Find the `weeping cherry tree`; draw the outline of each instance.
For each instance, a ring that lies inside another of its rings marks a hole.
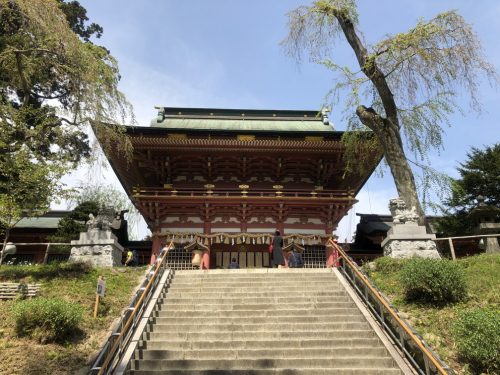
[[[355,146],[360,131],[371,129],[383,151],[385,160],[390,169],[399,195],[409,207],[415,207],[423,224],[425,217],[418,195],[414,175],[405,152],[405,147],[418,158],[415,163],[423,168],[424,181],[434,178],[432,168],[426,166],[428,150],[441,148],[443,144],[443,125],[449,125],[449,116],[458,108],[456,104],[458,94],[466,95],[473,110],[479,111],[478,89],[481,76],[486,76],[493,84],[498,81],[494,67],[486,61],[480,42],[469,24],[454,11],[442,13],[428,21],[420,21],[409,31],[390,36],[373,45],[367,44],[358,28],[358,14],[355,0],[318,0],[307,6],[302,6],[289,13],[289,32],[287,38],[282,42],[288,54],[300,62],[303,55],[337,73],[337,80],[328,97],[333,103],[344,97],[345,113],[348,120],[344,139],[347,150]],[[344,39],[354,51],[359,70],[340,65],[335,62],[336,43]]]

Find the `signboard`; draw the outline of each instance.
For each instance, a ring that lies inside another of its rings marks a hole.
[[[97,287],[97,289],[96,294],[101,297],[104,297],[105,293],[106,282],[105,281],[101,276],[98,280]]]

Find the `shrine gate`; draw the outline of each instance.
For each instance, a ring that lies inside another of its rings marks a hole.
[[[132,161],[127,161],[116,149],[109,153],[109,160],[120,181],[151,229],[153,238],[152,255],[158,254],[161,247],[172,241],[176,246],[169,256],[171,267],[179,269],[189,269],[199,262],[203,268],[225,268],[233,256],[244,267],[265,267],[269,265],[268,245],[275,230],[279,229],[284,237],[285,251],[294,248],[302,252],[307,267],[324,267],[330,252],[326,245],[341,219],[356,202],[355,197],[380,160],[380,150],[364,151],[358,162],[363,164],[357,174],[346,174],[341,131],[335,131],[325,114],[314,111],[292,111],[180,108],[162,107],[149,127],[126,126],[126,133],[134,148]]]

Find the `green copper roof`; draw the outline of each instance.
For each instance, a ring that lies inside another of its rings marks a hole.
[[[289,131],[316,132],[334,132],[333,128],[325,114],[317,111],[289,111],[257,110],[235,109],[226,110],[216,109],[182,108],[163,107],[159,109],[157,118],[153,119],[150,124],[151,127],[156,127],[178,129],[221,130],[240,131],[256,131],[285,132]]]
[[[19,221],[15,226],[15,228],[37,228],[54,229],[58,227],[58,224],[62,217],[33,217],[31,218],[24,218]]]

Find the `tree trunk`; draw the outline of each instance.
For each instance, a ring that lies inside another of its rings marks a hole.
[[[4,240],[3,245],[0,252],[0,266],[2,265],[4,256],[4,252],[6,248],[6,243],[7,245],[8,238],[10,234],[10,229],[8,226],[5,230],[5,236]]]
[[[399,131],[389,126],[377,136],[378,138],[383,145],[385,152],[384,154],[394,180],[399,197],[404,200],[409,210],[414,206],[419,217],[419,224],[425,225],[425,214],[421,206],[417,193],[416,185],[413,174],[405,155]]]
[[[370,79],[378,93],[384,108],[384,118],[372,108],[361,106],[357,108],[356,112],[362,123],[374,131],[384,150],[384,155],[392,173],[399,196],[404,201],[409,209],[415,207],[418,215],[420,224],[425,225],[425,215],[419,201],[413,174],[405,155],[401,136],[396,103],[385,76],[368,52],[357,34],[353,23],[344,13],[335,8],[328,9],[337,19],[348,42],[355,53],[360,67],[364,74]]]
[[[404,200],[409,210],[414,206],[419,217],[419,224],[425,225],[425,214],[419,202],[414,176],[406,158],[400,133],[399,128],[390,121],[380,116],[371,108],[367,108],[363,106],[358,106],[356,112],[362,123],[368,127],[373,131],[380,142],[384,151],[384,155],[389,166],[400,198]]]

